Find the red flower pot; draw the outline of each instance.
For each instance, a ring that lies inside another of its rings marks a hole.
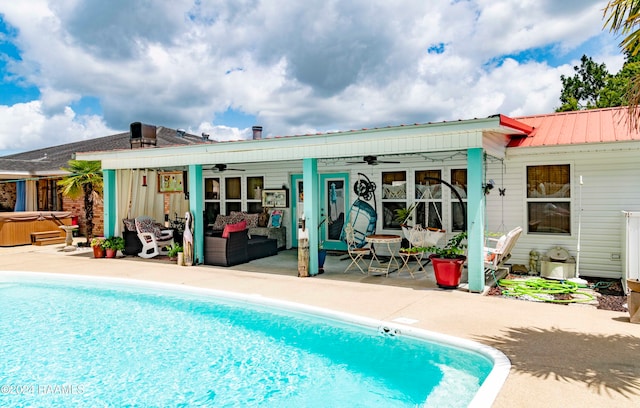
[[[105,250],[106,254],[106,258],[115,258],[117,253],[117,250],[115,249],[108,248]]]
[[[94,257],[95,258],[101,258],[105,257],[105,252],[103,248],[98,246],[94,246],[93,248],[92,246]]]
[[[446,289],[454,289],[458,287],[461,278],[463,265],[466,259],[465,255],[453,259],[445,258],[439,258],[435,255],[431,255],[430,258],[433,265],[436,282],[439,287]]]

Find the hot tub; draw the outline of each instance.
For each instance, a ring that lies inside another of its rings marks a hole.
[[[0,246],[5,247],[31,244],[31,233],[35,232],[56,231],[60,231],[61,237],[65,237],[65,233],[59,228],[59,224],[55,221],[54,216],[66,225],[71,225],[72,217],[72,213],[64,211],[26,211],[24,212],[0,212]]]

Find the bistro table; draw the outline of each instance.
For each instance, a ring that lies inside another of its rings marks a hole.
[[[365,237],[365,241],[371,244],[373,249],[370,263],[368,269],[369,273],[375,272],[380,273],[385,273],[386,276],[400,267],[399,263],[395,256],[397,249],[394,245],[398,245],[402,242],[402,237],[398,235],[386,234],[375,234]],[[390,259],[386,262],[386,266],[378,257],[377,252],[374,247],[375,244],[385,245],[390,255]],[[392,264],[395,264],[395,269],[392,269]]]

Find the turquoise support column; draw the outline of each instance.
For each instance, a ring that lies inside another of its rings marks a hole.
[[[189,208],[193,218],[193,226],[194,264],[202,264],[204,261],[204,217],[204,194],[202,172],[202,165],[189,165],[188,171]]]
[[[112,237],[115,233],[116,219],[117,215],[116,204],[117,200],[116,187],[116,170],[110,169],[103,169],[103,186],[104,220],[104,237]]]
[[[482,185],[483,184],[484,164],[483,157],[484,153],[482,148],[472,148],[467,150],[467,204],[468,254],[468,270],[469,290],[473,292],[481,292],[484,288],[484,267],[483,254],[485,221],[484,218],[484,195]]]
[[[319,242],[318,232],[319,214],[319,206],[320,200],[318,175],[317,168],[317,159],[311,158],[303,159],[303,174],[304,196],[304,208],[305,222],[306,226],[309,230],[309,272],[310,276],[314,276],[318,274],[318,252],[317,250]]]

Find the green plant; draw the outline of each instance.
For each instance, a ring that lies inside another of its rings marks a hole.
[[[124,238],[123,238],[119,236],[114,236],[105,239],[103,244],[103,248],[108,249],[119,250],[123,250],[125,247],[125,243]]]
[[[427,248],[428,251],[433,253],[439,258],[454,259],[464,254],[464,250],[466,245],[461,242],[467,238],[467,233],[468,232],[464,231],[450,238],[446,245],[443,247],[432,246]]]
[[[105,248],[104,243],[105,245],[105,239],[100,237],[95,237],[91,239],[90,245],[92,248],[95,247]]]
[[[400,225],[404,225],[408,222],[407,221],[411,219],[412,214],[417,204],[413,203],[412,205],[407,208],[399,208],[394,210],[395,214],[395,219]]]
[[[167,252],[168,256],[172,258],[177,257],[177,253],[183,252],[183,246],[178,243],[175,242],[170,245],[165,246],[165,250],[167,250]]]

